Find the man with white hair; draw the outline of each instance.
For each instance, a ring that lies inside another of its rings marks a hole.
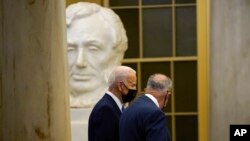
[[[118,141],[119,139],[119,119],[121,115],[123,108],[123,103],[129,102],[133,100],[136,95],[136,82],[137,84],[136,72],[132,68],[125,66],[119,66],[114,69],[111,73],[108,84],[109,84],[109,87],[107,92],[106,93],[95,106],[91,113],[89,120],[88,137],[88,141]]]

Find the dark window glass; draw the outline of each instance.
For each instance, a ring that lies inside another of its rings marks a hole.
[[[171,0],[142,0],[142,4],[145,5],[150,5],[163,4],[169,4],[173,1]]]
[[[157,9],[143,9],[143,45],[144,47],[143,52],[143,56],[146,57],[167,57],[172,56],[172,20],[171,16],[172,16],[171,8],[159,8]]]
[[[198,125],[197,116],[176,116],[176,141],[198,141]]]
[[[131,67],[133,69],[137,72],[137,75],[138,75],[138,72],[137,71],[139,70],[137,69],[137,63],[123,63],[122,65]],[[138,77],[138,76],[137,76]]]
[[[175,92],[174,90],[175,100],[175,108],[176,112],[197,112],[197,66],[196,61],[184,61],[182,62],[175,62],[174,65],[175,83],[174,81]]]
[[[179,4],[182,3],[196,3],[196,0],[175,0],[175,3]]]
[[[110,6],[133,6],[138,5],[138,0],[110,0],[109,2]]]
[[[179,56],[196,56],[197,54],[197,42],[196,37],[197,39],[196,20],[196,8],[194,7],[178,7],[176,10],[176,16],[177,14],[176,21],[177,19],[176,24],[176,55]]]
[[[141,76],[142,90],[144,91],[145,86],[146,88],[147,81],[150,75],[154,74],[155,73],[161,73],[166,75],[170,77],[170,62],[153,62],[151,63],[141,63]]]
[[[123,23],[127,34],[128,40],[128,48],[125,54],[124,58],[138,58],[139,56],[139,32],[138,9],[120,9],[118,10],[114,10],[120,17]]]

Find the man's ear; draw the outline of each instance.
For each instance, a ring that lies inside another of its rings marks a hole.
[[[119,91],[123,91],[122,90],[121,82],[117,82],[117,87]]]
[[[155,95],[154,93],[155,97],[156,97],[161,99],[165,97],[166,97],[166,93],[163,93],[159,91],[157,91],[156,93],[155,91]]]

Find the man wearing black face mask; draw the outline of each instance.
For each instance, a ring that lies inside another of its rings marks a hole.
[[[123,103],[129,102],[133,100],[135,98],[137,91],[136,89],[131,89],[126,86],[124,82],[122,82],[123,84],[128,90],[127,94],[125,93],[126,94],[122,94],[122,99]]]
[[[137,83],[136,73],[132,68],[125,66],[119,66],[114,69],[111,73],[109,79],[109,83],[108,81],[109,86],[108,90],[104,96],[100,99],[93,109],[90,115],[88,127],[88,141],[119,141],[119,120],[122,113],[124,103],[132,101],[136,95],[136,81]]]
[[[120,141],[170,141],[170,138],[166,124],[165,114],[160,110],[166,105],[171,94],[172,85],[172,81],[166,76],[162,74],[155,74],[150,76],[147,83],[147,87],[145,89],[146,94],[136,99],[123,113],[120,119],[120,124],[119,128],[120,136]]]

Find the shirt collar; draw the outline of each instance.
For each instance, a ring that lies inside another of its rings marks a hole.
[[[156,105],[158,107],[159,107],[159,103],[158,103],[156,98],[150,94],[145,94],[145,96],[146,96],[152,100]]]
[[[110,95],[113,99],[121,111],[122,111],[122,103],[121,102],[112,92],[108,91],[107,90],[106,94]]]

